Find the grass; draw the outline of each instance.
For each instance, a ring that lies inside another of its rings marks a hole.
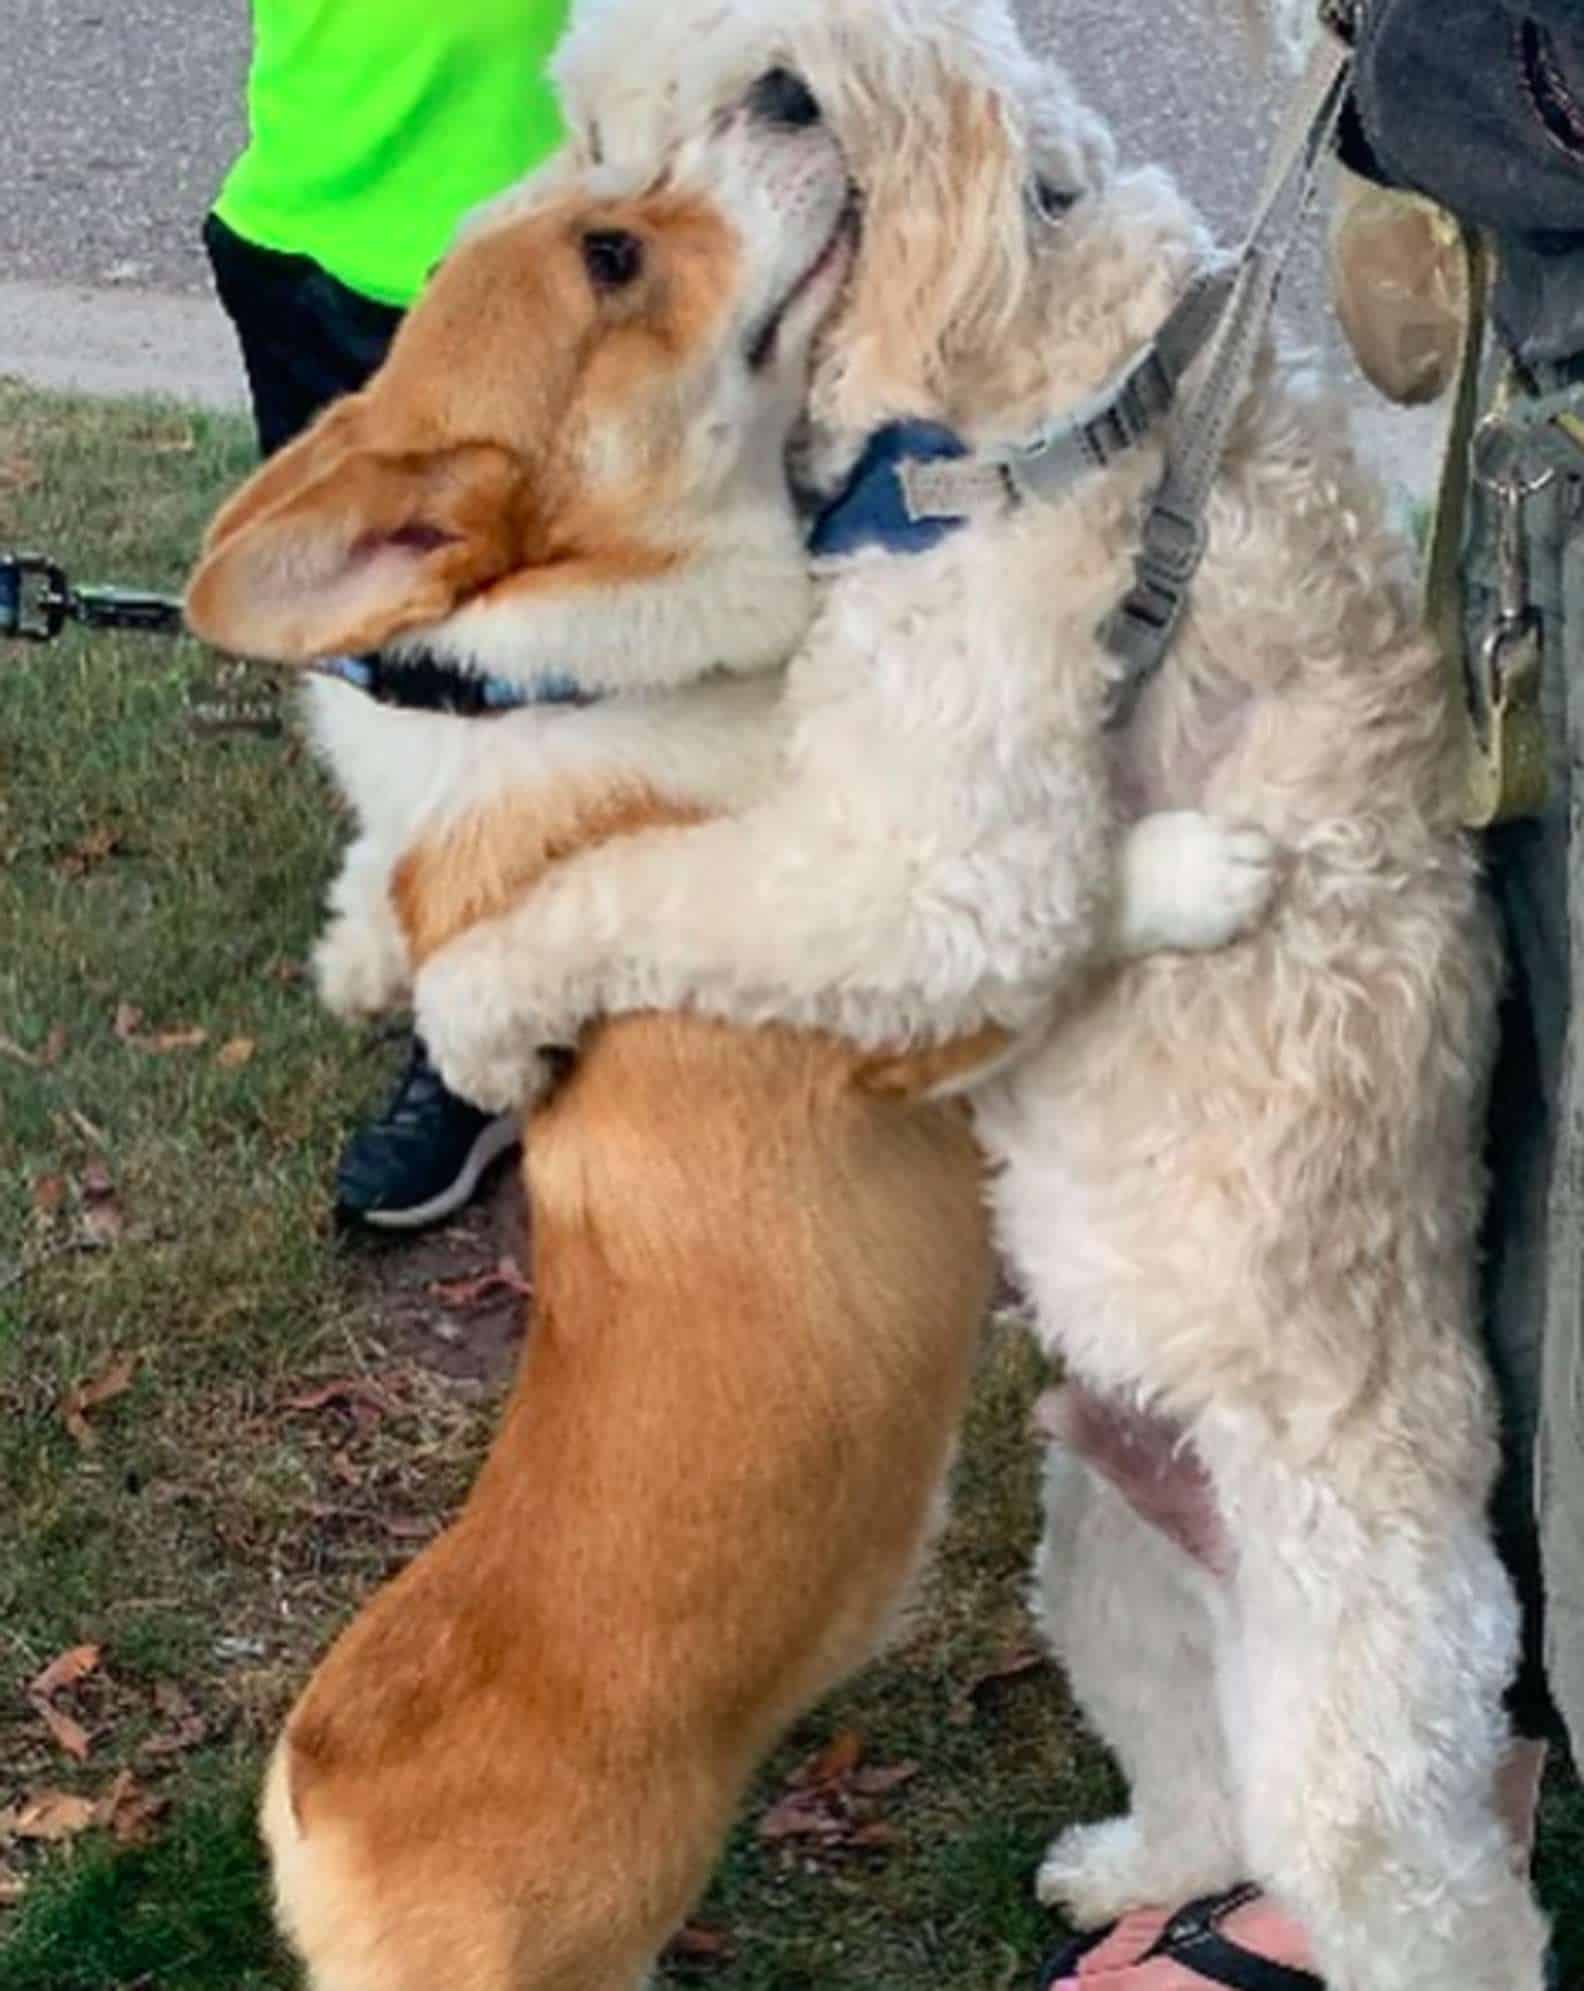
[[[6,1991],[286,1991],[294,1977],[271,1937],[251,1813],[262,1749],[323,1640],[460,1495],[489,1431],[493,1391],[439,1374],[393,1333],[379,1278],[331,1232],[325,1193],[339,1137],[382,1077],[367,1045],[320,1015],[300,974],[341,830],[323,782],[290,742],[197,737],[183,717],[190,689],[211,668],[193,645],[80,634],[46,650],[0,649],[0,1627],[0,1816],[30,1794],[133,1795],[123,1837],[96,1825],[53,1844],[0,1840],[0,1977]],[[1027,1413],[1040,1368],[1021,1335],[992,1338],[965,1441],[954,1517],[930,1591],[903,1645],[792,1736],[760,1778],[698,1920],[707,1932],[664,1981],[734,1991],[1026,1991],[1054,1929],[1029,1896],[1030,1869],[1055,1823],[1112,1807],[1118,1787],[1046,1669],[1005,1670],[1030,1637],[1019,1598],[1036,1515]],[[0,381],[0,543],[58,552],[78,578],[177,588],[213,503],[251,461],[239,424],[178,409],[48,398]],[[918,1766],[907,1782],[868,1805],[869,1844],[765,1839],[758,1826],[799,1762],[842,1732],[860,1736],[866,1764]],[[1584,1982],[1584,1801],[1560,1775],[1548,1795],[1543,1886],[1567,1923],[1569,1982]],[[65,1755],[24,1691],[48,1660],[85,1642],[102,1648],[96,1669],[57,1701],[89,1734],[86,1761]],[[292,1409],[328,1378],[377,1377],[387,1409],[372,1418],[345,1401]],[[91,1443],[69,1431],[62,1406],[94,1382],[125,1385],[82,1410]]]

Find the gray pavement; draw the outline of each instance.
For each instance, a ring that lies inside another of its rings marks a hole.
[[[0,369],[37,382],[112,393],[140,388],[240,405],[245,391],[228,328],[211,299],[198,233],[206,206],[243,137],[243,88],[249,33],[245,0],[0,0],[9,49],[0,77]],[[1273,110],[1273,94],[1226,35],[1206,32],[1209,0],[1022,0],[1033,39],[1072,70],[1084,92],[1114,121],[1126,159],[1157,159],[1177,173],[1223,235],[1235,234],[1254,196]],[[1375,402],[1369,418],[1371,444],[1412,482],[1423,477],[1432,423],[1380,416]],[[1312,250],[1287,295],[1287,315],[1345,372],[1320,299]]]

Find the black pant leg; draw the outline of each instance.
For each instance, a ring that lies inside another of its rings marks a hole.
[[[268,456],[301,432],[328,403],[361,387],[382,362],[403,313],[350,290],[306,257],[281,254],[247,242],[212,214],[202,231],[219,299],[237,332],[248,377],[261,454]]]

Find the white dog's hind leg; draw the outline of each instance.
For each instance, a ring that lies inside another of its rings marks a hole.
[[[1053,1445],[1047,1464],[1044,1533],[1036,1561],[1033,1609],[1043,1633],[1063,1666],[1083,1714],[1116,1756],[1130,1783],[1132,1811],[1111,1821],[1069,1827],[1051,1842],[1035,1883],[1041,1901],[1062,1908],[1080,1926],[1094,1926],[1147,1903],[1171,1905],[1223,1888],[1242,1876],[1243,1862],[1213,1683],[1218,1629],[1213,1604],[1216,1581],[1156,1529],[1140,1519],[1116,1490],[1063,1445]]]
[[[1347,1512],[1331,1489],[1268,1471],[1238,1489],[1238,1507],[1252,1519],[1240,1535],[1236,1585],[1243,1637],[1237,1764],[1251,1874],[1300,1919],[1330,1991],[1538,1991],[1543,1982],[1544,1922],[1513,1864],[1510,1838],[1495,1809],[1495,1779],[1507,1735],[1500,1702],[1513,1658],[1515,1612],[1509,1588],[1477,1514],[1369,1517]]]

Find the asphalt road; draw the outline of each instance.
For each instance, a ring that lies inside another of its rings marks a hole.
[[[0,367],[45,382],[127,391],[142,384],[219,400],[238,398],[242,387],[227,329],[210,301],[198,230],[209,200],[243,138],[243,86],[250,30],[244,0],[0,0],[8,44],[0,70]],[[1173,169],[1225,239],[1235,238],[1253,200],[1273,115],[1273,92],[1229,33],[1208,28],[1216,0],[1022,0],[1032,40],[1071,70],[1081,89],[1114,123],[1125,160],[1157,160]],[[1322,303],[1312,243],[1286,292],[1286,315],[1342,366]],[[1381,447],[1416,475],[1428,433],[1423,421],[1379,428]]]
[[[205,270],[196,237],[208,200],[243,135],[242,91],[248,48],[247,8],[226,0],[2,0],[7,45],[0,69],[0,279],[187,290],[202,289]]]
[[[3,0],[7,47],[0,84],[0,279],[201,292],[206,276],[196,237],[205,207],[243,136],[242,88],[248,47],[247,8],[238,0]],[[1223,228],[1233,228],[1256,187],[1264,97],[1237,48],[1203,29],[1209,0],[1029,0],[1032,31],[1077,74],[1082,88],[1115,121],[1129,155],[1168,161]]]

